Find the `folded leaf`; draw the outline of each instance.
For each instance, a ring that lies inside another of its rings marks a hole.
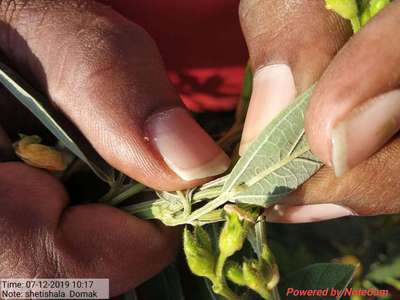
[[[289,107],[277,116],[263,131],[237,163],[227,179],[223,187],[223,193],[231,195],[230,201],[245,203],[263,206],[267,206],[294,190],[312,176],[322,165],[318,158],[311,153],[310,148],[306,140],[304,130],[304,113],[309,99],[313,90],[313,86],[297,98],[296,102]]]
[[[301,290],[305,291],[312,290],[321,290],[328,289],[327,295],[303,296],[304,299],[313,300],[328,299],[337,300],[341,298],[341,295],[333,295],[332,288],[336,291],[343,291],[350,283],[354,273],[354,266],[342,264],[330,263],[317,263],[309,266],[288,276],[283,283],[281,287],[281,295],[285,295],[288,300],[301,298],[298,294],[297,296],[290,290]]]
[[[64,160],[61,152],[52,147],[40,144],[42,139],[38,136],[34,135],[35,136],[23,136],[19,141],[14,144],[15,153],[26,163],[32,166],[39,168],[46,169],[52,171],[64,171],[66,168],[66,164]]]

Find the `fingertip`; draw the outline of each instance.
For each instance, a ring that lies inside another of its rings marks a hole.
[[[164,162],[173,173],[182,181],[186,183],[200,181],[220,174],[226,171],[230,165],[230,159],[226,154],[216,143],[198,124],[184,108],[176,107],[152,114],[147,120],[145,124],[151,145],[158,153]]]
[[[346,207],[334,204],[326,203],[328,204],[321,204],[303,205],[297,206],[281,204],[277,204],[270,208],[265,211],[266,220],[270,222],[279,223],[303,223],[316,222],[339,218],[347,216],[353,216],[356,214],[353,211]]]

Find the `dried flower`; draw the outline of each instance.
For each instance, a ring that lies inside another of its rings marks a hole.
[[[21,138],[18,142],[14,143],[14,148],[17,155],[26,163],[34,167],[46,169],[52,171],[62,171],[66,169],[66,165],[61,152],[52,147],[40,144],[42,139],[37,135],[29,136],[25,136],[21,135]]]

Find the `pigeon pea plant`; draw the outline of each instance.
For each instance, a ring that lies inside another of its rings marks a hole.
[[[115,171],[102,160],[74,127],[54,111],[47,101],[5,65],[0,65],[0,82],[37,117],[59,140],[64,151],[40,144],[42,140],[37,136],[23,136],[14,145],[16,153],[22,160],[31,165],[55,171],[69,173],[77,161],[86,163],[98,177],[110,185],[109,192],[99,199],[99,202],[119,207],[131,214],[144,219],[157,219],[169,226],[185,225],[183,236],[183,246],[189,268],[195,275],[207,278],[212,285],[213,292],[229,300],[244,299],[280,299],[277,287],[280,278],[277,264],[266,240],[266,221],[262,213],[263,209],[277,202],[284,196],[294,190],[319,170],[322,164],[311,152],[304,133],[304,111],[314,89],[314,85],[298,97],[297,101],[276,117],[264,130],[241,158],[237,157],[237,148],[251,92],[251,70],[247,68],[241,102],[238,108],[234,125],[219,141],[220,145],[231,154],[234,164],[229,173],[203,185],[184,191],[169,192],[155,191],[156,199],[128,205],[124,204],[126,200],[148,189],[144,186]],[[355,33],[385,6],[390,0],[326,0],[326,6],[351,22]],[[309,268],[304,272],[303,277],[312,276],[325,272],[335,274],[323,287],[335,287],[344,288],[350,283],[355,267],[337,264],[326,264]],[[218,235],[211,237],[208,228],[219,222],[223,222]],[[65,148],[76,157],[65,163]]]

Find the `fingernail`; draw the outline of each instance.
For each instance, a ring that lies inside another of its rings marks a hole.
[[[333,204],[323,204],[303,205],[297,206],[283,205],[277,204],[265,211],[266,220],[270,222],[285,223],[304,223],[322,221],[332,219],[339,218],[347,216],[356,215],[351,209],[339,205]]]
[[[204,178],[220,174],[227,170],[231,160],[211,138],[197,123],[185,109],[181,108],[173,108],[168,110],[154,114],[146,122],[146,127],[150,140],[161,155],[166,163],[178,176],[187,181],[191,180]]]
[[[244,127],[239,151],[239,155],[243,155],[253,141],[270,122],[284,109],[295,100],[296,94],[296,88],[292,72],[289,66],[285,64],[276,64],[263,67],[255,72],[253,80],[253,89]]]
[[[334,168],[336,176],[341,176],[349,170],[369,157],[381,148],[400,128],[400,90],[394,90],[369,100],[354,110],[342,121],[337,124],[332,131],[331,139],[332,143],[332,164]]]

